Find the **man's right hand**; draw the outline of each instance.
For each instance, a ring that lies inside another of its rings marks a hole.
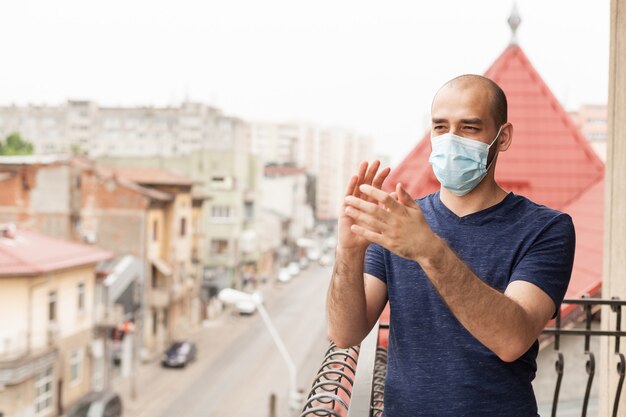
[[[360,164],[357,174],[351,177],[346,190],[345,196],[352,195],[356,197],[370,200],[358,190],[361,184],[367,184],[380,189],[392,169],[388,167],[377,173],[380,166],[380,161],[376,160],[368,167],[368,162],[364,161]],[[370,242],[352,232],[350,227],[354,224],[354,219],[347,215],[345,211],[347,207],[344,200],[342,204],[338,222],[338,248],[347,251],[365,251]]]

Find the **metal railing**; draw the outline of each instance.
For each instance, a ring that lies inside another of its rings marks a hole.
[[[384,385],[384,373],[386,373],[386,350],[379,349],[377,345],[379,326],[378,322],[359,346],[342,349],[331,343],[320,368],[314,380],[300,417],[325,416],[340,417],[372,416],[372,398],[376,398],[376,406],[380,411],[382,415],[382,404]],[[384,363],[379,359],[384,357]]]
[[[340,349],[331,344],[313,384],[300,417],[324,416],[343,417],[381,417],[384,409],[384,390],[387,362],[387,352],[385,348],[378,346],[378,330],[390,328],[387,323],[377,324],[360,346],[344,349]],[[582,299],[564,299],[562,308],[557,316],[544,330],[540,338],[541,347],[552,344],[557,356],[555,364],[556,376],[551,415],[556,416],[565,368],[565,355],[561,348],[561,338],[573,336],[583,337],[584,354],[587,358],[584,369],[587,375],[582,408],[582,417],[586,417],[590,401],[591,389],[596,373],[596,354],[591,351],[591,339],[599,337],[614,338],[614,354],[617,364],[617,385],[614,392],[609,393],[613,399],[612,416],[617,416],[620,399],[626,377],[626,356],[620,352],[620,342],[622,337],[626,337],[626,332],[621,329],[622,309],[626,302],[618,299],[580,298]],[[614,314],[614,326],[612,330],[600,330],[592,329],[593,316],[603,307],[608,307],[610,314]],[[579,327],[582,322],[584,328]]]
[[[343,417],[348,412],[353,389],[357,363],[359,355],[360,347],[351,347],[347,349],[340,349],[335,344],[331,343],[313,383],[300,417],[311,416],[324,416]]]
[[[572,336],[584,336],[584,353],[587,358],[585,365],[585,371],[588,375],[582,405],[582,417],[586,417],[589,404],[591,389],[596,373],[596,355],[590,349],[591,339],[595,337],[609,337],[614,338],[614,355],[617,359],[617,369],[618,383],[613,398],[612,416],[617,416],[620,398],[626,373],[626,362],[624,354],[620,352],[620,339],[626,335],[621,329],[622,307],[626,305],[626,301],[622,301],[616,298],[610,300],[594,298],[583,298],[579,299],[564,299],[563,304],[567,306],[579,306],[567,315],[567,322],[563,322],[560,309],[553,326],[544,329],[543,334],[552,337],[554,349],[557,354],[557,359],[555,363],[555,368],[557,375],[552,406],[551,416],[555,417],[559,401],[559,396],[564,375],[565,363],[565,357],[561,349],[561,337]],[[615,330],[595,330],[591,328],[593,316],[602,306],[610,307],[610,313],[615,314]],[[584,329],[574,329],[574,324],[584,321]]]

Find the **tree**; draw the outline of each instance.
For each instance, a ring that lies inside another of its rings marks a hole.
[[[22,139],[20,133],[13,133],[8,135],[5,140],[0,142],[0,155],[31,155],[33,152],[33,145],[30,143]]]

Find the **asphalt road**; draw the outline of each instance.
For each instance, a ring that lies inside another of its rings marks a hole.
[[[287,368],[258,313],[248,317],[227,314],[209,327],[201,330],[195,339],[199,349],[199,360],[185,369],[160,369],[156,363],[142,372],[139,378],[139,397],[134,401],[128,401],[124,414],[136,417],[269,417],[270,394],[276,394],[276,417],[290,416],[288,405],[289,376]],[[324,306],[326,291],[331,271],[330,267],[311,266],[288,284],[274,288],[266,297],[266,307],[298,370],[298,387],[307,392],[318,369],[328,345],[326,334]]]

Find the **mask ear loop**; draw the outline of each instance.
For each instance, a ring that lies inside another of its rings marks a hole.
[[[498,139],[502,129],[503,125],[500,127],[496,136],[489,146],[488,147],[489,150],[491,147],[496,141]],[[491,162],[487,165],[486,169],[488,172],[490,168],[496,160],[497,154],[494,154],[494,156]]]

